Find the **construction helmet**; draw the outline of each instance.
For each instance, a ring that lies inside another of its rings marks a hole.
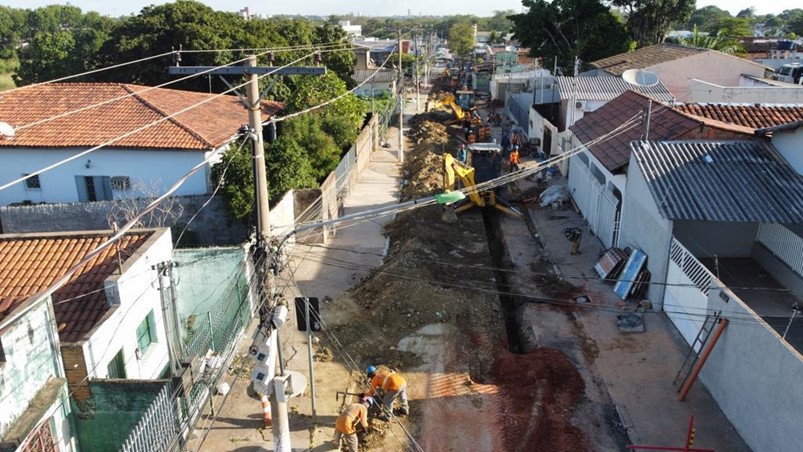
[[[368,366],[366,370],[366,373],[369,378],[373,377],[373,375],[375,375],[377,371],[377,369],[375,366],[371,365],[372,366]]]
[[[519,149],[520,147],[520,145],[519,144],[515,144],[514,147],[514,149]]]

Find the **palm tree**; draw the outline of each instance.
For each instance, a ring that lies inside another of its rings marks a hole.
[[[744,50],[740,43],[732,36],[725,34],[725,29],[720,29],[716,35],[712,35],[700,32],[696,24],[693,30],[693,35],[688,38],[680,38],[680,45],[716,50],[725,53],[731,54],[740,53]]]

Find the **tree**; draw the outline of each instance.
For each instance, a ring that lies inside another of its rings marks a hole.
[[[220,186],[220,192],[233,218],[240,220],[247,220],[253,211],[255,199],[254,194],[254,177],[250,144],[241,140],[236,143],[232,143],[229,148],[222,155],[221,161],[212,167],[210,177],[214,185]]]
[[[497,10],[493,11],[493,15],[487,22],[487,30],[499,32],[504,35],[504,34],[509,32],[513,26],[512,22],[508,17],[516,13],[514,10]]]
[[[742,10],[738,12],[736,17],[738,18],[742,18],[751,19],[755,18],[755,9],[754,7],[750,7]]]
[[[612,4],[625,10],[626,16],[626,24],[629,35],[635,41],[639,47],[655,44],[663,41],[672,23],[688,19],[694,10],[696,0],[613,0]]]
[[[715,35],[700,32],[696,25],[693,30],[693,35],[689,38],[684,38],[680,40],[680,44],[688,46],[715,50],[730,54],[742,52],[743,48],[734,36],[726,35],[722,29]]]
[[[467,22],[460,22],[451,26],[449,30],[449,49],[456,55],[466,55],[472,52],[474,48],[474,31],[472,25]]]
[[[730,37],[737,37],[752,36],[752,28],[749,20],[742,18],[725,18],[717,23],[716,25],[711,28],[706,30],[710,33],[716,35],[720,35]]]
[[[803,11],[797,10],[799,12],[795,14],[790,14],[786,20],[786,25],[787,31],[794,33],[799,36],[803,34]]]
[[[711,5],[696,10],[691,15],[688,21],[685,25],[686,29],[693,29],[695,25],[702,30],[709,30],[715,27],[722,20],[732,17],[730,13],[715,6]]]
[[[309,188],[317,186],[317,182],[312,175],[313,169],[306,155],[304,147],[291,139],[282,137],[268,147],[266,151],[269,196],[272,201],[276,200],[290,189]]]
[[[31,41],[19,54],[20,65],[13,77],[14,81],[18,86],[28,84],[46,81],[65,76],[75,73],[77,68],[74,56],[76,52],[76,43],[72,33],[68,31],[56,31],[58,32],[38,33]]]
[[[514,24],[514,37],[526,47],[530,47],[530,54],[550,61],[556,57],[562,67],[572,67],[576,55],[583,61],[592,61],[629,50],[629,43],[624,25],[613,15],[609,9],[598,0],[523,0],[523,5],[528,8],[528,12],[509,16]]]
[[[28,13],[26,10],[7,7],[0,5],[0,58],[5,59],[12,58],[17,47],[21,42],[23,38],[28,36],[28,29],[26,20]]]

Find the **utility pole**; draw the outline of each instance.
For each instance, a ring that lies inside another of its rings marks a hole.
[[[404,159],[403,152],[404,145],[403,144],[403,135],[404,93],[404,74],[402,64],[402,33],[400,28],[398,33],[399,69],[399,126],[399,133],[398,144],[399,148],[398,155],[399,162],[403,163]]]
[[[258,67],[255,54],[249,56],[244,66],[211,67],[195,66],[169,66],[169,73],[175,75],[197,74],[201,72],[213,75],[244,75],[248,77],[245,98],[238,92],[241,101],[248,110],[250,136],[252,140],[252,153],[254,164],[257,218],[257,243],[253,252],[258,280],[259,309],[272,313],[258,328],[254,344],[249,352],[255,358],[254,387],[257,392],[268,396],[271,415],[274,451],[279,452],[291,452],[291,447],[287,407],[287,399],[298,394],[287,394],[288,382],[294,376],[292,371],[285,372],[281,357],[278,329],[286,319],[287,307],[275,299],[270,270],[270,231],[267,175],[265,162],[261,112],[261,98],[265,93],[259,92],[259,75],[275,74],[322,75],[326,73],[326,67]],[[274,368],[278,357],[281,372],[277,375]]]
[[[415,74],[414,81],[415,85],[416,99],[416,113],[420,113],[420,104],[419,79],[419,63],[418,61],[420,53],[419,50],[419,36],[417,32],[414,34],[415,50],[415,69],[414,67]]]

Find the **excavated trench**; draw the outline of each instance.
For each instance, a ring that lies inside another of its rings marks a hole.
[[[488,207],[483,210],[483,218],[488,245],[494,269],[494,274],[496,285],[499,295],[504,322],[508,348],[511,353],[521,354],[526,352],[524,336],[522,325],[522,315],[523,303],[511,288],[509,274],[513,267],[512,261],[501,229],[501,213],[496,209]]]

